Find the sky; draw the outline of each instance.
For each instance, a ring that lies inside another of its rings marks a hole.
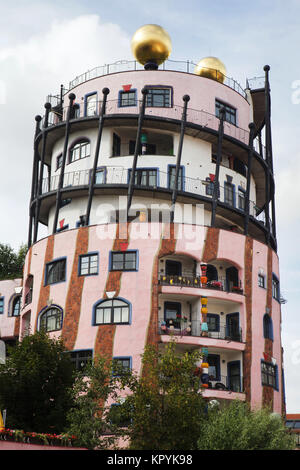
[[[300,0],[253,0],[249,3],[238,0],[215,0],[211,3],[204,0],[154,0],[150,2],[142,0],[16,0],[12,2],[0,0],[0,202],[2,215],[0,223],[0,242],[8,244],[17,250],[21,244],[27,242],[29,204],[33,151],[33,137],[36,114],[44,114],[44,105],[48,94],[58,94],[61,83],[68,86],[69,81],[84,72],[97,66],[121,60],[133,60],[129,43],[135,31],[145,23],[158,23],[167,30],[172,40],[172,51],[170,59],[199,61],[203,57],[210,55],[219,57],[226,65],[227,75],[234,78],[245,88],[246,78],[262,76],[264,65],[270,64],[273,151],[276,192],[276,218],[282,294],[288,301],[282,307],[282,335],[284,355],[287,413],[300,413],[300,317],[298,304],[300,289],[300,251],[298,246],[300,230],[300,148],[299,144],[300,126]]]

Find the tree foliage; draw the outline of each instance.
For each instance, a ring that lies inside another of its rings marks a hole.
[[[251,411],[247,403],[239,401],[234,401],[227,405],[213,408],[208,410],[207,418],[204,422],[198,442],[198,450],[291,450],[295,449],[295,442],[294,438],[286,429],[280,416],[273,414],[267,408]]]
[[[24,337],[22,341],[9,350],[9,354],[5,364],[0,366],[0,409],[7,409],[7,419],[6,426],[13,429],[21,429],[25,431],[42,432],[63,432],[66,422],[66,414],[72,403],[69,390],[72,386],[74,369],[68,355],[64,354],[65,349],[61,340],[52,339],[44,332],[38,332],[34,334]]]
[[[14,279],[19,278],[23,276],[23,268],[26,255],[27,251],[27,245],[24,244],[20,246],[19,250],[16,252],[7,244],[0,244],[0,280],[9,279]]]

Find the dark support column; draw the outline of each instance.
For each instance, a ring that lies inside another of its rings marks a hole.
[[[67,154],[69,136],[70,128],[70,120],[72,115],[73,107],[73,103],[76,97],[72,92],[69,96],[69,105],[67,113],[65,128],[65,136],[63,153],[62,158],[62,163],[56,196],[56,205],[53,225],[53,229],[52,233],[55,234],[57,230],[58,215],[61,203],[61,193],[63,186],[65,166]]]
[[[221,108],[219,113],[220,119],[219,127],[218,132],[218,142],[217,155],[215,175],[213,188],[212,203],[211,222],[211,226],[214,227],[215,225],[216,211],[217,203],[219,196],[219,173],[222,154],[222,146],[224,130],[224,125],[225,109]]]
[[[136,169],[138,156],[140,149],[140,143],[142,127],[144,118],[146,102],[146,98],[149,91],[144,87],[142,90],[143,97],[138,120],[138,126],[135,146],[135,150],[134,154],[133,163],[128,189],[127,212],[127,218],[131,205],[132,201]]]
[[[42,117],[38,115],[35,118],[36,123],[34,139],[34,152],[33,161],[32,174],[31,193],[29,211],[29,218],[28,241],[27,246],[29,250],[32,243],[32,232],[34,212],[32,207],[31,207],[36,195],[37,189],[38,164],[38,144],[36,138],[40,130],[40,124]]]
[[[45,103],[45,109],[46,109],[43,126],[44,128],[42,139],[42,149],[40,158],[40,162],[39,175],[37,185],[36,201],[35,208],[35,217],[33,242],[37,242],[38,230],[39,217],[40,205],[40,200],[42,193],[43,178],[44,170],[44,164],[46,147],[47,135],[48,135],[47,131],[49,115],[51,108],[51,103]]]
[[[265,74],[265,122],[266,130],[265,128],[266,136],[266,143],[267,161],[269,169],[269,179],[273,174],[273,159],[272,144],[271,121],[271,100],[270,93],[269,72],[270,68],[267,64],[264,68]],[[275,188],[274,188],[273,194],[271,198],[272,218],[272,233],[275,240],[276,240],[276,227],[275,204],[274,196],[275,192]]]
[[[251,175],[252,167],[253,147],[253,143],[255,130],[255,126],[254,123],[250,123],[249,126],[250,131],[249,136],[248,162],[247,169],[247,184],[245,198],[245,206],[244,211],[245,209],[244,228],[244,235],[248,235],[249,216],[250,210],[250,189]]]
[[[265,67],[264,65],[265,77],[265,128],[266,150],[266,161],[268,166],[265,177],[266,179],[266,184],[265,197],[266,201],[265,206],[265,221],[267,232],[266,237],[266,241],[269,245],[270,239],[270,214],[269,210],[270,192],[270,173],[273,173],[272,151],[271,138],[271,129],[270,116],[271,112],[270,105],[270,95],[269,76],[269,72],[270,68],[267,64]]]
[[[178,187],[179,173],[180,169],[181,159],[183,144],[184,137],[186,124],[187,114],[187,108],[190,97],[188,94],[183,96],[184,105],[182,115],[181,124],[181,128],[179,144],[178,148],[176,164],[174,186],[172,194],[171,208],[170,221],[172,224],[174,221],[175,209],[176,199],[177,201]]]
[[[106,106],[107,96],[109,93],[109,89],[107,88],[102,89],[103,95],[103,100],[101,110],[99,117],[98,132],[95,152],[94,159],[93,167],[89,183],[89,191],[87,208],[85,220],[85,225],[89,225],[90,214],[94,190],[95,179],[98,162],[100,148],[102,136],[103,127],[104,123],[104,117],[106,110]]]

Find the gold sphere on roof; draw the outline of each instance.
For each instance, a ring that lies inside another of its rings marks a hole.
[[[226,74],[226,68],[222,61],[215,57],[206,57],[200,60],[195,68],[194,73],[200,76],[218,81],[222,83],[224,82]]]
[[[159,65],[165,61],[170,55],[172,47],[170,36],[161,26],[153,24],[148,24],[139,28],[132,37],[131,46],[133,54],[138,62],[144,65],[149,62]]]

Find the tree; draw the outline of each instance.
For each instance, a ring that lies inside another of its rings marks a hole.
[[[200,357],[199,352],[187,352],[183,354],[176,354],[176,344],[172,340],[161,352],[155,347],[147,346],[142,357],[143,374],[139,375],[132,373],[120,378],[123,386],[127,388],[130,392],[122,407],[126,418],[130,417],[130,422],[126,431],[130,442],[130,449],[147,450],[190,450],[197,449],[197,441],[201,431],[202,423],[205,418],[205,403],[200,392],[199,378],[195,373],[195,365]]]
[[[69,391],[74,381],[74,369],[69,356],[65,353],[65,349],[61,340],[52,339],[44,332],[38,332],[34,334],[24,337],[22,341],[9,350],[9,354],[5,364],[0,366],[0,409],[7,409],[7,418],[6,427],[35,432],[50,432],[55,433],[63,431],[66,423],[66,414],[72,404],[71,397]]]
[[[97,356],[92,362],[88,363],[82,371],[77,374],[72,392],[74,406],[69,411],[67,417],[68,425],[67,432],[72,435],[75,435],[80,445],[90,449],[102,449],[113,448],[119,436],[123,434],[118,425],[117,426],[112,423],[110,417],[110,406],[107,400],[114,401],[118,401],[119,389],[117,378],[112,374],[112,361],[104,357]]]
[[[234,401],[229,404],[218,407],[208,408],[207,418],[204,422],[199,436],[198,445],[198,450],[291,450],[295,448],[295,442],[294,438],[286,429],[280,416],[274,414],[265,408],[253,411],[252,412],[247,403],[239,401]]]
[[[26,256],[27,250],[27,245],[21,245],[17,253],[7,244],[0,244],[0,280],[9,279],[13,279],[18,278],[23,276],[23,271],[24,261]]]

